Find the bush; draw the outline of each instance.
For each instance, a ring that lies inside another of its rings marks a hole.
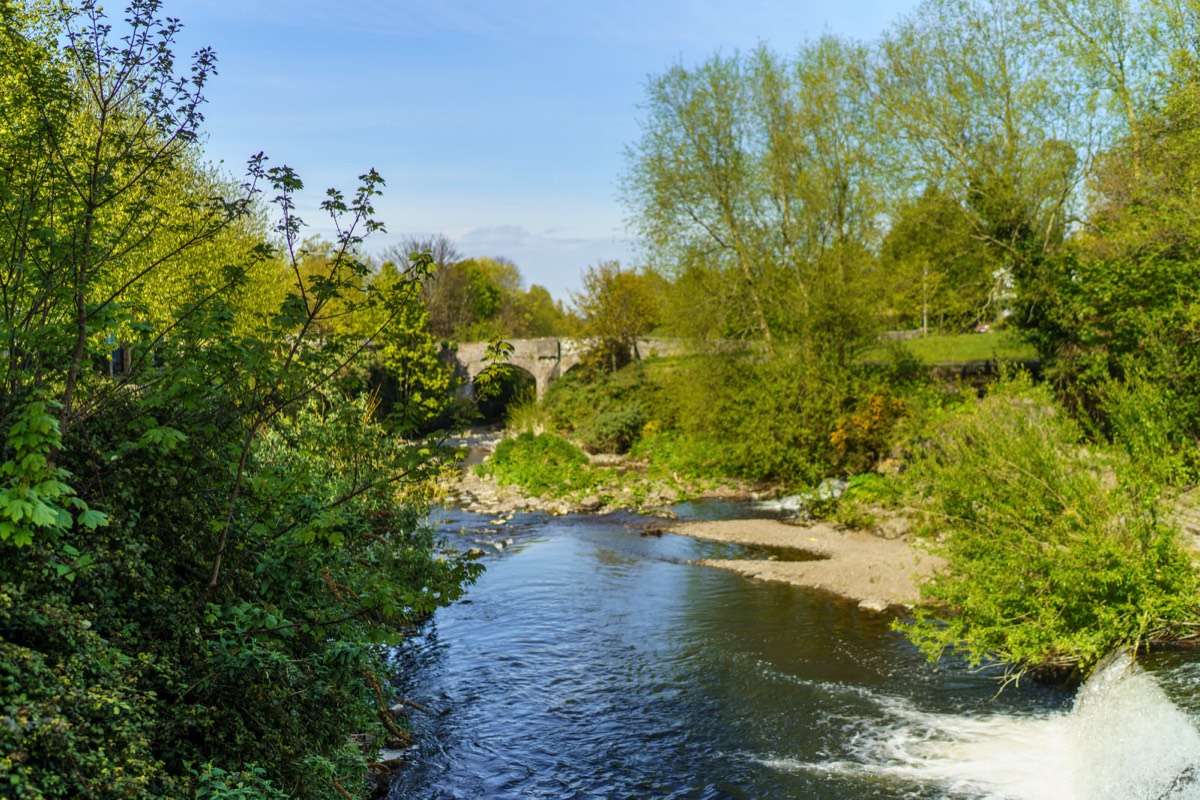
[[[721,444],[714,440],[692,435],[683,434],[677,431],[656,431],[651,422],[643,430],[643,434],[631,449],[631,455],[648,461],[648,476],[655,479],[669,478],[680,478],[690,481],[702,481],[718,479],[726,475]]]
[[[1197,610],[1197,579],[1171,528],[1163,520],[1159,492],[1146,489],[1155,476],[1133,469],[1127,455],[1104,447],[1084,447],[1080,427],[1057,406],[1048,392],[1020,378],[998,385],[992,395],[969,410],[949,417],[912,461],[907,477],[928,508],[935,529],[943,534],[933,549],[949,562],[925,588],[925,603],[902,628],[932,660],[949,647],[962,651],[974,665],[993,658],[1013,666],[1016,676],[1029,668],[1071,670],[1084,677],[1111,648],[1170,636],[1174,626],[1193,618]]]
[[[718,443],[721,455],[720,468],[728,475],[757,480],[776,480],[813,486],[831,471],[836,455],[829,437],[853,393],[855,382],[849,372],[801,353],[778,353],[774,359],[762,359],[751,354],[717,356],[691,363],[670,376],[668,393],[679,406],[676,415],[681,432],[689,437]]]
[[[362,790],[368,755],[349,740],[352,733],[397,734],[379,678],[400,628],[458,597],[480,566],[438,546],[422,517],[423,499],[442,463],[437,448],[402,443],[374,423],[367,399],[348,400],[336,383],[364,344],[346,318],[380,309],[376,292],[364,297],[363,233],[379,229],[371,204],[382,179],[370,170],[351,197],[331,189],[323,206],[337,221],[338,243],[311,249],[292,210],[301,182],[292,170],[253,159],[240,190],[200,163],[200,92],[212,67],[211,51],[200,49],[188,69],[177,70],[170,48],[180,23],[156,18],[158,2],[132,2],[115,28],[96,3],[3,5],[0,33],[0,172],[0,243],[22,243],[20,259],[0,259],[7,300],[0,307],[0,339],[14,345],[0,366],[0,714],[0,794],[7,798],[276,798],[334,800]],[[113,375],[104,361],[118,343],[133,356]],[[271,194],[282,219],[269,227],[263,191]]]
[[[850,474],[864,472],[874,468],[879,459],[886,454],[891,444],[891,436],[897,421],[908,412],[903,400],[893,396],[887,390],[868,394],[853,413],[839,418],[830,437],[839,465]]]
[[[530,389],[521,393],[509,403],[505,411],[505,425],[508,431],[513,434],[528,433],[535,435],[541,433],[547,424],[548,416],[537,398],[535,390]]]
[[[667,405],[664,389],[651,377],[651,371],[641,362],[635,362],[612,374],[571,372],[551,387],[545,403],[550,420],[557,430],[570,434],[591,453],[625,453],[629,451],[650,419],[662,419]]]
[[[516,485],[531,495],[557,497],[595,487],[600,477],[590,467],[587,457],[580,449],[561,437],[551,434],[536,435],[523,433],[516,437],[503,440],[498,444],[494,454],[481,468],[482,473],[493,475],[500,485]]]
[[[627,453],[647,422],[646,413],[637,404],[628,404],[611,409],[593,416],[577,428],[576,436],[590,453]]]

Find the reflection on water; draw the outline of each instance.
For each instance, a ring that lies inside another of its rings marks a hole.
[[[695,566],[694,559],[730,554],[728,547],[672,535],[642,536],[629,518],[551,518],[524,514],[504,527],[513,544],[489,557],[488,570],[464,602],[442,611],[395,655],[398,692],[434,712],[412,717],[419,744],[406,756],[413,762],[393,783],[392,798],[628,798],[1187,797],[1161,781],[1142,781],[1142,794],[1103,794],[1104,785],[1048,781],[1069,759],[1086,760],[1078,751],[1064,752],[1054,742],[1099,740],[1098,728],[1124,729],[1119,716],[1132,706],[1157,709],[1149,729],[1182,744],[1169,752],[1186,752],[1195,734],[1190,721],[1148,675],[1132,670],[1095,695],[1104,699],[1071,712],[1072,695],[1025,684],[995,697],[994,678],[952,666],[933,670],[889,626],[889,619],[823,595]],[[1186,661],[1166,669],[1168,694],[1186,693],[1199,677]],[[500,535],[474,530],[467,515],[446,513],[450,539]],[[1115,746],[1091,753],[1097,763],[1115,764]],[[1161,775],[1185,768],[1164,757]],[[1132,687],[1119,704],[1114,687]],[[1136,757],[1116,772],[1131,776]],[[1028,778],[1017,780],[1014,764],[1024,767]]]

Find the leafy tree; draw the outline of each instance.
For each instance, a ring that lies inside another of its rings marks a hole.
[[[771,353],[780,338],[846,359],[851,348],[869,333],[874,289],[868,289],[877,234],[878,193],[871,166],[883,144],[875,125],[865,76],[866,50],[827,36],[801,49],[793,59],[783,60],[763,48],[749,57],[715,57],[693,70],[679,65],[649,82],[643,138],[629,151],[624,190],[636,224],[648,245],[654,266],[683,286],[685,302],[702,301],[704,314],[680,310],[674,318],[697,320],[705,332],[718,338],[757,339]]]
[[[970,330],[976,323],[995,319],[1003,309],[996,288],[995,274],[1004,268],[997,252],[977,237],[968,213],[947,195],[930,186],[921,197],[900,206],[881,248],[880,261],[881,273],[886,276],[888,300],[898,326],[909,329],[924,329],[930,322],[935,329]]]
[[[452,553],[436,553],[433,532],[421,524],[421,498],[440,461],[372,425],[366,403],[345,398],[337,379],[365,349],[364,341],[340,322],[376,307],[380,331],[410,311],[401,291],[390,305],[363,289],[370,269],[359,256],[365,236],[379,229],[371,205],[383,181],[370,171],[352,196],[330,190],[323,205],[339,233],[315,260],[306,256],[294,199],[303,186],[293,171],[254,157],[240,193],[197,167],[202,94],[214,57],[203,49],[181,75],[171,52],[179,22],[159,19],[155,0],[134,0],[118,29],[97,4],[0,4],[0,393],[0,715],[15,724],[0,726],[0,782],[12,797],[187,797],[233,785],[254,796],[337,798],[358,787],[366,760],[349,733],[395,731],[378,678],[397,626],[453,599],[478,568]],[[98,368],[115,341],[130,343],[136,358],[117,381]],[[259,286],[277,286],[280,272],[293,280],[275,295],[247,298]],[[262,190],[269,189],[279,223],[266,229]]]
[[[369,282],[369,290],[381,298],[367,319],[362,333],[373,336],[378,350],[381,388],[380,409],[395,431],[403,435],[426,433],[431,425],[444,418],[452,404],[454,388],[453,372],[450,366],[441,356],[441,346],[430,330],[428,310],[421,301],[422,279],[419,270],[426,262],[418,257],[408,271],[402,274],[392,262],[385,262]],[[384,319],[389,322],[376,335],[376,330]]]
[[[928,0],[884,37],[876,57],[875,80],[879,110],[897,139],[891,171],[899,183],[922,191],[933,185],[956,201],[976,238],[993,249],[1003,268],[996,277],[1015,286],[1018,324],[1037,328],[1045,294],[1043,261],[1059,248],[1078,208],[1078,190],[1096,142],[1093,116],[1081,112],[1094,98],[1091,85],[1058,45],[1057,28],[1036,6],[999,0]]]
[[[578,333],[578,319],[565,309],[561,300],[555,300],[544,286],[533,284],[525,293],[514,298],[514,338],[532,338],[566,336],[572,336]]]
[[[609,371],[614,371],[634,357],[640,357],[636,341],[650,332],[657,325],[664,284],[662,277],[648,271],[622,270],[618,261],[607,261],[588,268],[583,275],[583,291],[572,296],[573,300],[582,317],[582,331],[584,335],[598,340],[598,349],[605,357]]]
[[[381,256],[384,263],[391,262],[404,271],[414,266],[421,254],[428,254],[435,268],[421,283],[421,296],[430,316],[430,326],[435,335],[445,339],[452,338],[454,330],[462,313],[462,288],[459,284],[462,275],[453,267],[463,259],[453,241],[442,233],[427,237],[409,237],[386,249]]]
[[[1200,432],[1200,363],[1194,354],[1200,323],[1200,233],[1195,220],[1196,182],[1200,172],[1200,143],[1195,134],[1200,83],[1195,63],[1181,53],[1167,95],[1158,108],[1138,118],[1139,135],[1126,138],[1102,156],[1091,185],[1091,203],[1086,223],[1054,263],[1052,299],[1037,340],[1046,358],[1054,360],[1056,380],[1077,406],[1098,414],[1098,389],[1109,376],[1121,376],[1132,370],[1156,376],[1157,383],[1174,393],[1178,419],[1193,436]]]
[[[628,155],[630,164],[626,179],[626,194],[640,231],[670,275],[690,270],[710,271],[737,288],[737,303],[725,307],[724,335],[745,336],[747,329],[754,329],[768,348],[774,343],[762,284],[770,277],[763,274],[766,266],[755,250],[758,242],[752,221],[760,202],[752,161],[753,126],[749,121],[745,68],[741,60],[714,58],[693,71],[678,65],[649,82],[644,136]]]
[[[920,448],[906,476],[922,495],[940,537],[934,549],[949,561],[924,589],[926,604],[903,627],[931,659],[949,648],[959,649],[975,664],[994,658],[1009,666],[1013,678],[1032,668],[1085,677],[1106,653],[1119,646],[1134,647],[1175,632],[1193,619],[1197,608],[1197,577],[1161,508],[1170,469],[1165,469],[1161,441],[1141,439],[1148,447],[1082,449],[1082,429],[1056,405],[1046,388],[1035,389],[1019,378],[996,387],[991,396],[972,407],[943,419]],[[1134,430],[1160,431],[1169,406],[1157,388],[1145,383],[1119,390],[1110,400]],[[1098,462],[1111,471],[1111,479],[1095,467]]]
[[[567,315],[560,303],[555,302],[544,287],[534,285],[527,291],[522,288],[523,282],[519,269],[513,262],[503,258],[478,257],[453,263],[439,269],[433,288],[427,299],[432,329],[439,337],[471,341],[491,340],[498,337],[519,338],[560,335],[570,329]]]

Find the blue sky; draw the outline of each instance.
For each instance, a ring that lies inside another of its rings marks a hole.
[[[840,3],[696,0],[425,0],[165,0],[164,13],[184,21],[181,51],[210,45],[218,52],[218,72],[208,89],[206,154],[240,176],[247,157],[259,151],[298,170],[307,187],[300,211],[316,233],[330,233],[316,206],[328,186],[352,191],[357,176],[373,166],[388,182],[377,209],[388,231],[373,238],[368,247],[374,253],[410,234],[446,233],[467,256],[505,256],[516,262],[528,283],[545,285],[554,296],[568,301],[586,267],[604,259],[637,260],[617,191],[626,148],[639,138],[639,109],[647,78],[677,63],[696,64],[713,54],[749,50],[762,41],[783,54],[826,32],[871,40],[915,4],[909,0],[844,0]]]

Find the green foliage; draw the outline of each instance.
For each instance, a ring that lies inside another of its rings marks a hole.
[[[1018,331],[1008,328],[987,333],[934,334],[911,339],[895,344],[921,364],[928,365],[977,361],[997,361],[1034,359],[1038,356],[1037,350],[1023,340]],[[886,347],[878,346],[869,349],[862,354],[862,359],[868,361],[882,359],[888,355]]]
[[[1113,425],[1103,417],[1103,397],[1109,379],[1134,371],[1170,390],[1175,414],[1189,437],[1200,436],[1200,363],[1194,346],[1200,325],[1200,237],[1193,213],[1200,165],[1200,140],[1196,138],[1197,100],[1200,96],[1196,54],[1175,53],[1169,69],[1164,68],[1162,94],[1131,117],[1131,130],[1098,159],[1085,226],[1066,251],[1049,263],[1043,283],[1035,342],[1053,367],[1052,374],[1068,403],[1108,430]]]
[[[802,353],[780,353],[775,359],[763,360],[747,355],[720,357],[692,363],[672,376],[668,393],[678,404],[678,428],[689,437],[720,444],[720,468],[730,475],[752,479],[769,479],[810,486],[820,481],[830,470],[835,458],[830,436],[855,387],[851,373]]]
[[[881,248],[880,266],[886,276],[892,328],[913,330],[924,327],[954,332],[970,330],[977,323],[994,321],[1002,309],[998,307],[996,277],[1002,263],[998,253],[979,237],[969,211],[960,207],[954,199],[929,186],[920,197],[900,206]]]
[[[878,293],[873,277],[882,184],[872,166],[890,139],[881,138],[864,76],[868,55],[862,46],[826,35],[784,59],[763,47],[748,55],[716,56],[693,68],[678,64],[648,82],[643,136],[629,151],[624,193],[654,268],[676,281],[667,315],[679,333],[716,340],[756,340],[771,354],[778,342],[801,342],[842,359],[876,324],[870,312]]]
[[[572,370],[578,373],[577,377],[589,382],[602,381],[605,375],[615,373],[632,363],[634,355],[631,348],[617,339],[605,338],[590,342],[578,365]]]
[[[934,220],[944,234],[935,240],[900,228],[901,252],[938,260],[926,265],[935,274],[955,275],[962,285],[948,287],[952,293],[981,298],[984,284],[991,277],[998,301],[1014,311],[1013,324],[1034,326],[1042,307],[1037,298],[1045,260],[1060,249],[1100,125],[1105,125],[1096,110],[1108,81],[1073,68],[1068,51],[1097,32],[1053,19],[1047,8],[1075,4],[1009,3],[998,0],[926,0],[885,34],[873,65],[878,109],[899,143],[892,165],[912,194],[896,215]],[[988,261],[1003,272],[985,276]]]
[[[885,390],[867,393],[856,403],[856,407],[850,414],[840,417],[830,435],[830,442],[835,450],[838,465],[851,474],[865,472],[874,468],[879,459],[886,454],[892,443],[893,430],[897,423],[908,411],[904,401]]]
[[[482,471],[495,477],[500,485],[518,485],[525,491],[536,496],[558,497],[596,487],[600,477],[590,467],[586,455],[568,441],[556,435],[522,433],[514,438],[505,439],[498,444],[493,455],[483,467]]]
[[[190,72],[177,76],[170,48],[179,23],[157,19],[158,2],[135,0],[120,31],[96,4],[0,6],[0,282],[6,287],[0,317],[0,777],[1,794],[15,798],[238,797],[340,798],[360,788],[367,757],[348,736],[394,729],[378,677],[400,627],[455,599],[480,570],[470,559],[442,549],[423,520],[424,500],[446,454],[390,437],[373,419],[369,402],[344,396],[339,382],[365,348],[351,320],[371,319],[377,332],[398,324],[397,354],[428,354],[413,291],[371,291],[369,266],[360,256],[364,236],[379,229],[372,205],[383,179],[369,170],[351,196],[330,189],[322,206],[339,232],[335,242],[306,242],[294,208],[302,183],[293,170],[254,158],[240,196],[196,167],[200,93],[213,64],[210,51],[200,50]],[[121,374],[110,375],[104,358],[119,344],[134,355]],[[279,221],[268,230],[259,193],[269,189]]]
[[[663,389],[653,380],[644,362],[634,362],[615,372],[577,368],[550,386],[545,400],[548,416],[555,429],[570,435],[591,452],[626,453],[640,435],[647,422],[665,413]]]
[[[994,658],[1014,666],[1017,673],[1030,668],[1075,668],[1084,676],[1111,648],[1142,643],[1195,616],[1198,601],[1196,576],[1164,517],[1153,475],[1138,471],[1122,454],[1099,447],[1084,448],[1080,430],[1044,389],[1035,389],[1020,378],[1004,385],[972,409],[949,417],[911,464],[907,477],[929,507],[932,527],[942,535],[932,549],[949,560],[946,566],[925,588],[926,602],[903,628],[932,659],[948,647],[960,650],[975,664]]]
[[[1129,467],[1128,482],[1152,494],[1184,486],[1196,478],[1199,455],[1196,445],[1196,417],[1188,413],[1187,406],[1170,382],[1159,380],[1155,363],[1143,368],[1131,360],[1122,381],[1110,378],[1101,383],[1099,414],[1104,420],[1113,443],[1126,457],[1124,463]]]
[[[508,404],[505,410],[505,424],[508,431],[515,434],[528,433],[535,435],[543,432],[547,425],[548,415],[536,397],[536,391],[530,390],[521,394]]]
[[[35,399],[15,412],[15,420],[9,429],[4,451],[8,458],[0,466],[0,478],[5,479],[0,494],[0,542],[7,542],[17,547],[32,544],[37,536],[46,536],[51,539],[50,545],[77,522],[91,531],[108,521],[104,514],[90,509],[67,482],[74,477],[66,470],[53,465],[52,459],[61,446],[60,421],[50,413],[55,403]],[[65,575],[71,573],[71,568],[61,563],[55,564]],[[78,556],[78,551],[67,553]]]
[[[285,800],[287,794],[271,785],[266,776],[266,770],[249,765],[236,772],[230,772],[211,764],[206,764],[197,779],[196,800]]]
[[[596,342],[587,360],[593,368],[614,372],[636,355],[638,338],[647,335],[658,323],[665,281],[653,272],[621,269],[619,262],[607,261],[587,269],[583,276],[583,290],[572,298],[582,317],[582,333]]]
[[[767,361],[748,353],[633,363],[611,375],[579,375],[574,371],[552,385],[544,402],[553,428],[568,434],[594,452],[626,452],[649,461],[649,471],[662,477],[674,474],[696,479],[711,479],[719,476],[813,484],[832,471],[838,454],[830,438],[860,381],[837,365],[819,363],[807,354],[789,351]]]
[[[358,324],[362,334],[371,338],[375,345],[377,377],[374,383],[379,389],[380,413],[392,430],[403,436],[423,435],[450,415],[454,397],[455,381],[451,366],[441,356],[441,346],[430,330],[429,314],[420,297],[423,272],[433,268],[427,256],[415,255],[407,273],[402,274],[388,261],[369,281],[369,290],[377,296],[375,309]]]
[[[895,509],[902,507],[904,503],[904,489],[899,481],[874,472],[865,472],[850,476],[843,491],[832,504],[833,508],[829,516],[839,524],[845,527],[858,530],[868,530],[874,527],[877,521],[877,512],[878,508]]]
[[[630,404],[596,414],[576,429],[576,436],[590,453],[627,453],[634,442],[641,434],[647,421],[647,417],[644,411],[636,405]]]
[[[678,479],[702,484],[728,477],[729,473],[725,468],[724,449],[723,442],[696,434],[689,434],[675,430],[659,431],[652,421],[644,427],[642,434],[631,448],[630,455],[648,462],[647,476],[655,480]]]
[[[846,487],[841,496],[845,499],[868,503],[878,503],[886,505],[894,505],[902,498],[902,490],[896,481],[876,472],[864,472],[852,476],[848,479]]]
[[[470,341],[484,341],[498,337],[527,338],[561,335],[569,333],[574,324],[560,302],[555,302],[546,289],[536,285],[523,290],[521,273],[514,263],[504,258],[482,258],[461,259],[452,242],[443,237],[428,241],[410,241],[387,251],[388,257],[397,264],[409,262],[415,254],[430,251],[438,268],[423,282],[422,298],[429,315],[430,330],[437,338]]]

